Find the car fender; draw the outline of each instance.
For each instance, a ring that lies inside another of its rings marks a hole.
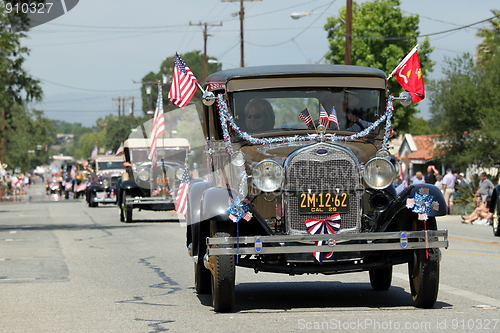
[[[186,214],[186,221],[187,225],[186,236],[186,245],[191,244],[193,256],[198,254],[201,238],[209,237],[209,228],[208,221],[201,225],[201,202],[205,191],[213,186],[213,182],[196,182],[190,186],[188,197],[189,198],[188,205],[188,210]]]
[[[99,185],[94,185],[96,184],[89,186],[88,191],[91,192],[101,192],[105,190]]]
[[[236,194],[230,189],[224,188],[213,188],[206,189],[203,194],[201,200],[201,210],[200,214],[201,220],[206,221],[211,220],[228,221],[232,222],[229,218],[229,214],[228,209],[230,204],[231,198],[235,198]]]
[[[500,185],[496,185],[491,196],[491,200],[489,206],[489,210],[494,213],[495,209],[500,203],[500,197],[499,199],[500,193]]]
[[[447,214],[447,205],[443,194],[439,188],[434,185],[430,184],[421,184],[417,185],[412,185],[413,187],[408,195],[406,199],[406,207],[416,213],[416,207],[419,205],[426,205],[426,212],[428,216],[443,216]],[[412,199],[414,200],[407,200]]]
[[[129,190],[133,189],[137,187],[137,184],[133,181],[129,180],[125,180],[125,181],[120,182],[120,188],[123,190]]]

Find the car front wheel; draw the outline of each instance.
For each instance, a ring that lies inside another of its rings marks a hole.
[[[421,308],[430,308],[436,303],[439,287],[439,272],[440,250],[437,248],[430,248],[428,249],[424,249],[414,250],[413,254],[408,264],[410,287],[412,298],[416,307]],[[427,224],[427,230],[437,230],[436,222],[434,217],[429,217]],[[415,221],[414,225],[420,224],[423,221]],[[420,226],[419,228],[414,228],[414,230],[422,230]],[[435,239],[429,239],[432,241]]]
[[[231,255],[221,255],[213,257],[213,262],[214,265],[212,275],[212,302],[215,311],[225,313],[233,311],[235,302],[235,256]],[[231,226],[226,223],[217,223],[212,220],[211,227],[211,233],[212,237],[230,237],[232,233],[228,232]],[[213,245],[214,247],[218,247],[218,245]]]

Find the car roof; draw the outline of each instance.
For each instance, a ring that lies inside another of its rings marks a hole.
[[[311,64],[305,65],[273,65],[265,66],[245,67],[223,70],[209,75],[206,79],[206,83],[224,83],[233,79],[259,77],[286,77],[311,76],[322,77],[343,76],[366,77],[375,77],[385,79],[387,75],[381,70],[367,67],[348,65]]]
[[[93,159],[97,161],[97,162],[102,161],[124,161],[125,159],[123,155],[118,156],[112,155],[103,155],[101,156],[97,156]]]
[[[184,138],[159,138],[157,141],[156,146],[161,148],[161,147],[165,148],[172,147],[189,147],[190,145],[188,140]],[[126,148],[150,148],[150,139],[142,138],[129,138],[124,142],[123,147]]]

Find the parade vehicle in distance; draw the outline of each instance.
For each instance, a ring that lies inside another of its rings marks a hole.
[[[292,275],[309,274],[333,274],[366,271],[374,290],[387,290],[391,286],[393,265],[407,264],[412,298],[416,307],[428,308],[434,305],[438,295],[440,248],[448,246],[447,231],[437,229],[436,216],[446,215],[446,206],[442,193],[433,185],[425,184],[398,188],[392,184],[396,174],[395,161],[388,149],[392,130],[390,124],[394,98],[386,93],[386,74],[378,69],[340,65],[288,65],[236,68],[211,74],[206,80],[207,91],[203,95],[203,114],[208,168],[212,179],[192,184],[189,191],[186,244],[194,262],[195,289],[199,294],[211,293],[215,312],[230,312],[235,310],[235,266],[247,267],[257,272],[272,272]],[[411,95],[403,93],[398,99],[407,106],[411,102]],[[250,108],[254,104],[267,105],[259,110]],[[259,119],[266,125],[257,130]]]
[[[125,160],[123,155],[118,156],[110,155],[97,156],[92,160],[91,160],[89,165],[95,174],[93,182],[87,188],[86,197],[87,203],[89,207],[98,207],[99,203],[106,204],[116,204],[117,200],[117,187],[118,179],[121,178],[125,170],[124,164]]]
[[[183,138],[162,138],[157,140],[157,162],[155,167],[148,158],[150,140],[146,138],[129,138],[123,144],[126,168],[126,172],[118,184],[118,203],[120,210],[120,222],[133,222],[133,208],[157,211],[168,211],[174,209],[175,195],[180,184],[190,148],[189,141]]]
[[[61,164],[62,175],[63,173],[62,189],[64,193],[64,196],[67,200],[71,194],[74,199],[82,198],[86,193],[87,185],[86,181],[88,174],[84,165],[87,162],[83,160],[69,160]]]

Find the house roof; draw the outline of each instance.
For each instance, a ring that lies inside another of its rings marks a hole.
[[[416,135],[406,134],[396,157],[398,159],[422,160],[422,161],[426,162],[435,158],[442,155],[436,151],[438,141],[441,141],[441,135],[437,134],[427,135]]]

